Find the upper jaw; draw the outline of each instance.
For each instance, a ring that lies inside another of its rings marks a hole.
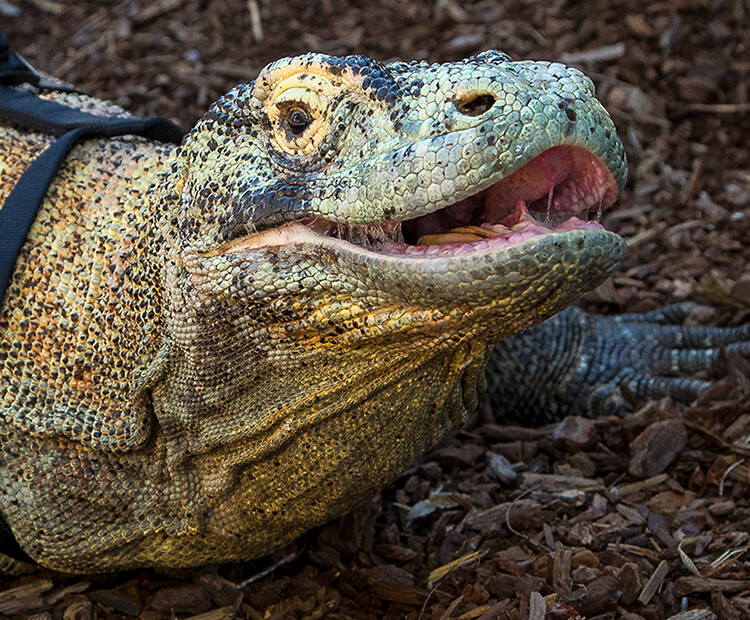
[[[416,218],[370,224],[342,224],[320,217],[304,217],[292,222],[233,240],[223,246],[217,253],[230,253],[291,244],[316,243],[315,238],[321,236],[349,247],[349,251],[415,258],[446,258],[491,250],[524,242],[539,235],[582,229],[601,228],[599,221],[602,211],[610,206],[617,197],[619,183],[612,173],[593,153],[579,146],[562,145],[548,149],[509,175],[499,179],[493,175],[467,196]],[[303,227],[313,235],[303,234]]]

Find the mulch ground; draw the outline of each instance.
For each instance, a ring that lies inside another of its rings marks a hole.
[[[493,421],[485,406],[470,427],[452,435],[365,507],[307,534],[289,547],[257,562],[167,573],[147,571],[88,577],[39,574],[2,581],[0,614],[10,617],[84,619],[125,617],[278,618],[519,618],[737,619],[750,617],[750,403],[749,364],[728,358],[725,377],[696,404],[656,401],[626,416],[589,421],[574,417],[548,428],[528,429]],[[0,19],[11,41],[34,65],[142,115],[165,115],[189,127],[210,102],[239,81],[249,81],[267,61],[312,50],[334,54],[363,53],[382,60],[421,58],[452,60],[488,48],[500,48],[518,58],[562,60],[583,68],[596,82],[599,96],[612,113],[630,156],[631,175],[625,193],[603,223],[628,239],[632,253],[610,283],[586,297],[586,308],[602,312],[644,311],[685,299],[711,304],[715,309],[697,317],[722,326],[747,322],[750,297],[750,6],[743,0],[533,2],[382,0],[376,3],[189,0],[83,2],[0,0]]]

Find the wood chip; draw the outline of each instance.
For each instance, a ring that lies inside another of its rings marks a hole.
[[[709,592],[713,590],[724,592],[737,592],[750,589],[750,580],[744,580],[718,579],[690,576],[686,576],[678,579],[675,583],[675,593],[679,596],[686,596],[692,594]]]
[[[66,596],[72,594],[76,594],[84,592],[91,587],[91,581],[83,580],[84,581],[77,582],[64,587],[49,594],[45,598],[45,603],[49,605],[55,605]]]
[[[237,609],[233,606],[228,606],[187,617],[187,620],[231,620],[236,617]]]
[[[414,584],[414,575],[400,567],[393,565],[379,565],[359,571],[359,574],[365,577],[374,595],[383,600],[390,601],[406,605],[417,605],[422,603],[429,594]]]
[[[583,588],[578,588],[564,601],[573,606],[579,614],[585,618],[592,618],[603,612],[612,611],[617,607],[618,594],[617,591],[617,582],[616,578],[610,575],[603,575],[595,579],[589,583]]]
[[[638,598],[638,602],[643,605],[647,605],[653,596],[659,589],[669,571],[669,566],[667,560],[662,560],[652,574]]]
[[[204,587],[200,584],[183,584],[178,586],[163,588],[157,592],[150,604],[150,608],[156,611],[163,613],[180,614],[193,614],[202,613],[209,610],[210,604],[210,600]]]
[[[621,503],[616,506],[616,511],[629,521],[636,524],[642,524],[646,523],[646,516],[640,511],[636,508]]]
[[[40,9],[41,11],[55,15],[61,15],[66,12],[66,7],[63,3],[50,0],[32,0],[32,3]]]
[[[475,608],[471,610],[466,612],[458,617],[457,620],[471,620],[479,617],[485,614],[491,609],[491,605],[483,605]]]
[[[544,539],[547,546],[551,549],[556,548],[554,533],[550,525],[545,522],[542,526]]]
[[[523,441],[534,441],[545,435],[545,431],[535,428],[516,426],[511,425],[503,426],[496,424],[484,424],[479,430],[483,436],[496,441],[510,442]]]
[[[655,562],[659,562],[660,555],[658,552],[652,549],[640,547],[624,543],[620,543],[618,544],[613,544],[608,546],[608,549],[613,550],[618,550],[624,553],[626,552],[638,556],[647,558]]]
[[[529,597],[529,614],[528,616],[529,620],[544,620],[546,615],[546,604],[542,595],[538,592],[532,592]]]
[[[572,476],[552,474],[539,474],[526,472],[521,475],[521,487],[543,488],[547,490],[557,489],[558,490],[573,489],[596,490],[604,490],[604,484],[599,480],[576,476]]]
[[[484,510],[477,511],[468,515],[465,520],[465,524],[472,529],[483,531],[492,528],[511,526],[512,528],[523,527],[524,523],[529,524],[532,518],[541,508],[541,504],[535,500],[527,499],[522,499],[512,502],[505,502]]]
[[[632,475],[641,478],[652,477],[661,473],[674,461],[687,444],[687,430],[680,420],[672,419],[652,423],[630,443],[631,459],[629,470]]]
[[[568,416],[561,422],[556,427],[553,434],[553,440],[558,447],[567,452],[574,453],[579,452],[596,444],[598,437],[595,425],[591,419],[586,418],[579,416]]]
[[[493,453],[489,453],[487,456],[488,467],[487,468],[487,474],[491,477],[504,484],[510,484],[516,481],[518,477],[517,473],[513,468],[511,464],[505,456]]]
[[[479,559],[484,556],[485,552],[475,551],[460,557],[431,571],[428,578],[428,582],[431,584],[435,584],[452,571],[461,566],[463,566]]]
[[[92,591],[89,595],[90,598],[104,606],[122,614],[132,616],[138,616],[142,610],[142,603],[137,597],[132,594],[113,589]],[[158,596],[160,601],[164,588],[155,595],[155,601]],[[165,609],[169,610],[170,606]]]
[[[497,620],[500,616],[501,611],[506,607],[506,603],[504,600],[493,605],[481,616],[476,620]]]
[[[621,593],[621,603],[628,606],[632,606],[636,601],[643,588],[643,584],[640,567],[636,563],[628,562],[621,567],[618,573],[618,586]]]
[[[79,596],[74,599],[65,609],[63,616],[63,620],[91,620],[92,616],[93,606],[91,600],[85,597]]]
[[[53,581],[48,579],[44,579],[16,587],[0,593],[0,613],[5,614],[11,614],[16,613],[22,610],[27,610],[39,608],[45,605],[40,595],[54,587]]]
[[[553,587],[555,591],[563,596],[569,595],[571,591],[571,568],[572,550],[563,546],[559,541],[556,545],[552,581]]]
[[[598,62],[606,62],[614,60],[623,56],[625,52],[625,44],[619,41],[618,43],[573,53],[565,53],[561,54],[561,61],[567,63],[574,64],[578,64]]]
[[[728,600],[722,593],[717,590],[713,590],[711,593],[711,603],[714,610],[722,620],[741,620],[741,613],[733,601]]]
[[[717,620],[717,616],[712,611],[704,609],[696,609],[694,610],[684,611],[669,617],[667,620]]]
[[[157,1],[143,9],[140,13],[133,18],[133,24],[137,26],[142,26],[154,20],[163,15],[179,8],[185,4],[186,0],[157,0]]]
[[[260,43],[264,40],[264,35],[262,25],[261,15],[257,0],[247,0],[247,5],[251,23],[251,31],[256,42]]]
[[[452,617],[456,609],[463,601],[463,597],[464,596],[460,595],[453,600],[449,606],[441,616],[439,620],[450,620]]]
[[[726,104],[714,104],[694,103],[686,106],[688,110],[694,111],[711,113],[716,114],[740,114],[750,111],[750,103]]]

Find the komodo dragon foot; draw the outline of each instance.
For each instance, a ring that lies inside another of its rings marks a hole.
[[[711,381],[691,376],[700,373],[715,378],[724,368],[724,355],[750,356],[750,323],[733,329],[681,325],[698,306],[685,302],[643,314],[627,314],[613,317],[592,315],[575,308],[569,308],[541,324],[497,343],[486,369],[487,391],[495,415],[528,424],[550,423],[568,415],[599,416],[631,409],[631,400],[640,401],[668,396],[684,402],[693,401],[712,385]]]

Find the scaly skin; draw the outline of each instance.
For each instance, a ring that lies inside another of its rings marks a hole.
[[[313,55],[273,62],[251,85],[240,85],[218,100],[176,150],[137,137],[90,141],[72,151],[48,193],[19,260],[0,312],[0,379],[6,390],[0,402],[0,507],[23,549],[43,566],[71,572],[101,571],[146,565],[185,566],[256,557],[354,506],[390,481],[474,408],[491,345],[547,318],[602,281],[623,256],[624,244],[617,236],[590,225],[507,244],[489,244],[459,255],[414,256],[378,250],[378,235],[395,235],[398,222],[433,212],[486,189],[551,147],[572,144],[588,150],[610,170],[607,202],[625,180],[623,149],[587,78],[558,64],[513,61],[494,51],[463,62],[440,65],[398,63],[385,66],[357,56],[344,59]],[[0,125],[0,203],[49,138]],[[288,222],[333,222],[354,244]],[[106,103],[59,93],[57,99],[106,113]],[[303,105],[311,122],[298,136],[290,109]]]

